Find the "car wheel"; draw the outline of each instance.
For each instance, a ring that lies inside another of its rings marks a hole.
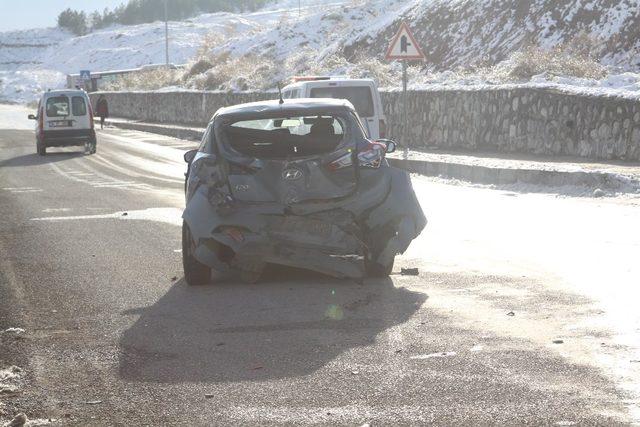
[[[368,277],[387,277],[392,273],[394,265],[395,259],[392,259],[388,265],[383,265],[374,261],[378,258],[385,248],[390,239],[396,234],[395,224],[390,224],[379,229],[372,233],[370,244],[370,252],[365,259],[365,270]]]
[[[193,286],[205,285],[209,283],[211,279],[211,269],[207,266],[201,263],[195,258],[193,254],[195,250],[195,243],[189,229],[188,225],[183,220],[182,233],[182,244],[183,266],[186,283]]]
[[[381,265],[377,263],[368,260],[365,264],[366,273],[368,277],[381,278],[390,276],[393,271],[394,261],[387,265]]]

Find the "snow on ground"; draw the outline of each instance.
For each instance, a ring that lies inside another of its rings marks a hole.
[[[28,103],[37,100],[42,93],[48,89],[53,89],[63,87],[66,83],[66,75],[58,71],[50,70],[16,70],[14,71],[0,71],[0,102],[5,101],[20,103]]]
[[[514,83],[506,83],[499,81],[495,81],[483,75],[470,75],[460,76],[451,72],[444,72],[425,76],[408,85],[411,90],[439,90],[443,89],[458,90],[470,90],[531,88],[552,88],[571,93],[602,96],[613,96],[634,99],[640,99],[640,74],[631,72],[619,73],[612,73],[601,79],[587,79],[563,76],[555,76],[543,74],[533,77],[530,82]],[[398,87],[389,87],[382,90],[402,90]]]
[[[435,7],[430,0],[295,0],[275,0],[261,10],[245,14],[227,13],[206,14],[181,22],[170,22],[170,61],[178,65],[192,61],[206,39],[216,53],[229,52],[236,58],[247,54],[264,55],[277,62],[314,64],[325,60],[335,53],[361,46],[365,54],[367,42],[379,47],[386,43],[389,28],[395,25],[400,15],[415,23],[417,37],[426,37],[421,21]],[[164,22],[131,26],[117,25],[80,37],[56,28],[6,32],[0,32],[0,101],[27,103],[34,100],[45,89],[63,87],[66,83],[65,75],[85,69],[96,71],[136,68],[145,65],[163,63],[165,59]],[[601,80],[594,80],[541,75],[517,86],[551,87],[584,93],[640,98],[640,74],[614,72]],[[503,25],[492,24],[495,43],[484,37],[474,39],[479,45],[469,51],[469,43],[462,43],[459,37],[472,31],[475,20],[458,20],[448,25],[446,31],[452,32],[451,51],[459,51],[460,61],[494,45],[515,47],[522,37],[510,37],[516,30],[501,10],[494,13]],[[414,71],[410,85],[413,89],[464,88],[483,88],[501,86],[505,83],[480,74],[459,76],[456,72],[420,73]],[[551,6],[542,0],[537,0],[535,11],[541,18],[529,24],[546,29],[548,34],[539,40],[541,46],[552,45],[567,38],[567,24],[563,28],[562,37],[552,30],[557,20],[544,12]],[[628,8],[605,13],[602,28],[591,25],[590,31],[602,31],[604,36],[621,31],[621,23],[628,19]],[[571,23],[576,14],[588,7],[575,5],[563,12],[563,23]],[[442,8],[462,11],[481,6],[460,0]],[[337,63],[330,74],[351,74],[345,63]],[[282,67],[283,73],[291,68]],[[394,86],[397,79],[390,79]]]
[[[640,394],[639,367],[630,361],[640,359],[640,313],[634,303],[640,295],[640,289],[636,285],[640,272],[640,265],[634,257],[640,249],[640,230],[635,224],[640,207],[636,199],[559,198],[543,194],[512,193],[499,190],[454,186],[427,178],[413,176],[413,186],[429,220],[429,226],[400,259],[403,264],[416,266],[431,273],[458,272],[467,275],[490,275],[495,278],[495,283],[466,287],[443,293],[436,287],[429,289],[433,309],[465,313],[459,320],[480,325],[485,331],[492,327],[487,313],[498,307],[470,295],[513,295],[515,288],[499,286],[499,277],[525,277],[533,283],[541,283],[539,288],[520,287],[515,301],[532,301],[531,296],[544,288],[586,298],[595,309],[589,313],[586,303],[582,303],[585,316],[563,313],[559,315],[565,324],[554,324],[552,318],[537,318],[536,314],[558,302],[551,298],[539,307],[532,302],[530,313],[516,310],[516,317],[526,319],[527,327],[510,334],[545,345],[555,333],[565,339],[564,356],[588,364],[594,363],[637,399]],[[608,348],[601,346],[600,330],[609,330],[615,344]],[[573,348],[571,342],[582,330],[591,335]],[[629,400],[629,406],[638,417],[639,400]],[[503,316],[511,309],[508,302],[498,315]],[[606,220],[607,227],[593,226]],[[499,326],[494,332],[503,334]],[[471,205],[474,213],[468,213]],[[456,303],[444,303],[456,299]]]
[[[12,105],[0,104],[0,129],[27,130],[33,130],[35,127],[35,122],[28,120],[28,114],[36,114],[36,108],[31,109],[18,105]],[[5,333],[8,331],[0,332],[0,334]]]
[[[0,395],[10,395],[19,392],[21,385],[22,381],[22,377],[23,371],[19,367],[13,366],[8,367],[0,369]]]
[[[146,65],[165,62],[164,22],[130,26],[115,25],[78,38],[65,31],[53,28],[5,32],[0,32],[0,101],[27,102],[37,99],[37,95],[48,88],[63,87],[66,83],[66,74],[77,73],[83,69],[99,71],[137,68]],[[285,0],[273,3],[259,11],[245,14],[225,13],[206,14],[181,22],[170,22],[170,61],[175,64],[185,64],[193,58],[207,36],[239,40],[250,39],[250,35],[271,31],[289,16],[298,16],[298,1]],[[318,5],[324,3],[318,0],[301,0],[302,17],[318,14]],[[349,2],[346,0],[332,0],[332,8]]]
[[[313,7],[306,9],[300,18],[296,13],[296,9],[282,9],[280,25],[275,25],[269,30],[256,33],[244,38],[232,38],[218,48],[218,51],[229,51],[236,55],[251,53],[271,56],[278,60],[283,60],[305,48],[320,51],[322,56],[334,53],[351,41],[382,30],[392,23],[394,19],[414,5],[416,1],[392,0],[371,0],[367,2],[348,2],[335,0],[324,3],[321,8]],[[308,58],[313,61],[317,58]]]

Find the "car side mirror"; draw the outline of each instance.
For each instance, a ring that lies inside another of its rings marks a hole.
[[[28,114],[28,119],[31,120],[37,120],[37,117],[35,115],[31,114],[29,116]]]
[[[197,148],[193,150],[187,151],[184,155],[184,161],[189,164],[191,164],[198,152]]]
[[[386,153],[389,154],[394,153],[396,150],[398,145],[395,141],[388,139],[380,139],[380,140],[375,141],[384,144],[386,147]]]

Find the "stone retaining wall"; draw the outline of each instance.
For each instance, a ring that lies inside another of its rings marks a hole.
[[[546,88],[515,87],[511,88],[450,90],[446,89],[415,91],[408,93],[408,112],[410,126],[407,135],[403,136],[401,130],[402,96],[401,92],[383,92],[382,97],[389,127],[389,135],[401,142],[408,141],[411,148],[434,148],[456,150],[470,150],[549,155],[565,155],[595,159],[640,160],[640,101],[627,98],[568,93]],[[105,94],[109,102],[111,114],[117,117],[164,123],[178,123],[203,126],[219,107],[276,98],[274,93],[165,92],[115,92]],[[91,94],[94,105],[97,94]]]

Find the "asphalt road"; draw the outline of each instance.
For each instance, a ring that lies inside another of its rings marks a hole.
[[[0,130],[0,332],[15,326],[25,331],[0,333],[0,422],[23,410],[31,419],[52,420],[55,425],[180,425],[327,424],[359,425],[482,424],[521,424],[570,425],[638,422],[639,322],[637,311],[640,243],[638,198],[592,199],[470,187],[416,177],[413,181],[430,221],[428,229],[404,257],[398,258],[397,267],[420,267],[420,277],[398,276],[359,284],[288,269],[272,269],[260,284],[220,283],[191,289],[182,280],[179,224],[183,206],[181,154],[191,143],[152,135],[109,129],[99,134],[98,155],[88,157],[73,149],[52,149],[45,159],[36,155],[32,130]]]

